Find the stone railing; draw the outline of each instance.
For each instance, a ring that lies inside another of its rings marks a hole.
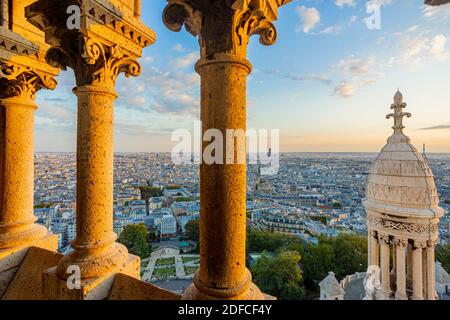
[[[344,278],[340,283],[341,287],[345,290],[350,284],[353,281],[362,279],[366,277],[366,272],[356,272],[355,274],[349,275]]]

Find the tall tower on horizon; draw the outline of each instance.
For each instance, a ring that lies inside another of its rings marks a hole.
[[[369,269],[380,271],[381,281],[370,294],[369,299],[430,300],[436,299],[435,280],[435,248],[438,238],[438,224],[445,211],[439,207],[439,199],[433,174],[425,159],[412,145],[409,137],[404,134],[404,117],[411,117],[411,113],[403,112],[406,105],[401,94],[398,90],[394,97],[394,102],[391,106],[394,112],[386,116],[394,119],[394,132],[390,137],[373,165],[368,182],[366,198],[363,202],[367,215],[368,237],[368,263]]]

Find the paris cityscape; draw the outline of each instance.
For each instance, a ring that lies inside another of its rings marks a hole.
[[[305,243],[317,244],[319,236],[335,237],[341,233],[367,236],[366,216],[362,203],[369,173],[377,154],[373,153],[281,153],[280,158],[280,167],[277,175],[261,176],[259,165],[249,165],[247,176],[247,224],[249,229],[293,235]],[[164,272],[148,272],[155,267],[156,261],[151,266],[149,258],[143,260],[141,273],[144,280],[180,292],[189,285],[199,262],[199,253],[191,254],[197,244],[184,240],[187,222],[199,219],[200,203],[198,165],[172,165],[171,153],[121,153],[115,155],[114,202],[114,230],[119,236],[127,225],[143,224],[157,236],[150,242],[153,249],[176,248],[185,254],[180,256],[183,267],[175,268],[175,259],[172,266],[163,265],[167,260],[160,258],[163,264],[158,268]],[[35,212],[39,222],[59,236],[58,250],[63,253],[71,250],[70,243],[76,235],[75,199],[76,167],[76,155],[72,153],[38,153],[35,157]],[[425,154],[432,168],[441,200],[441,205],[446,211],[450,210],[450,154]],[[446,216],[439,223],[439,245],[450,244],[450,218]],[[161,196],[150,197],[147,202],[142,198],[140,189],[143,185],[162,189]],[[253,256],[258,256],[262,252],[248,252]]]
[[[303,305],[312,305],[317,318],[322,313],[363,315],[341,303],[342,310],[318,306],[323,301],[411,301],[406,308],[394,308],[403,314],[422,307],[416,300],[450,300],[450,119],[448,77],[450,66],[450,0],[76,0],[0,0],[0,306],[5,301],[68,301],[68,308],[56,316],[79,312],[91,316],[84,306],[114,308],[103,302],[74,307],[75,301],[144,301],[145,314],[162,311],[166,317],[187,319],[252,317],[271,318],[286,311],[299,316]],[[121,304],[119,308],[132,317],[138,307]],[[41,309],[53,311],[55,303]],[[391,316],[387,308],[374,306]]]

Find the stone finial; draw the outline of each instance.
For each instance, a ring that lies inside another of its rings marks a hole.
[[[388,114],[386,117],[387,119],[394,118],[394,125],[392,128],[394,129],[394,133],[403,133],[403,129],[406,127],[403,124],[403,119],[406,115],[408,118],[412,116],[411,113],[406,113],[402,111],[405,107],[406,109],[407,104],[403,102],[403,96],[399,90],[398,89],[396,93],[394,96],[394,102],[391,106],[391,109],[395,110],[394,111],[394,113]]]

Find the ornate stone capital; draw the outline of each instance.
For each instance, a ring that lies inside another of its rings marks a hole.
[[[129,55],[118,45],[107,45],[95,39],[78,34],[78,35],[62,42],[63,47],[53,47],[48,50],[46,59],[49,64],[55,67],[65,70],[68,66],[74,70],[76,78],[77,86],[91,85],[95,85],[111,89],[113,89],[117,78],[120,73],[125,73],[126,77],[133,76],[138,76],[141,72],[141,67],[137,60],[137,58]],[[77,45],[70,45],[73,41]]]
[[[34,106],[35,95],[37,91],[43,88],[50,89],[55,89],[57,84],[56,80],[51,75],[26,67],[9,62],[0,62],[0,99],[13,98],[17,98],[22,104],[33,104]]]
[[[424,249],[426,248],[428,244],[427,245],[427,241],[424,241],[414,240],[413,247],[415,249]]]
[[[234,54],[245,58],[247,45],[251,36],[256,35],[260,35],[260,42],[264,45],[272,45],[277,40],[277,31],[273,23],[278,17],[278,8],[292,1],[290,0],[213,0],[208,1],[200,0],[167,0],[168,4],[165,9],[163,15],[163,19],[165,24],[170,30],[178,32],[184,25],[191,34],[199,37],[201,48],[202,57],[205,58],[219,53]]]
[[[408,244],[408,240],[406,239],[398,238],[396,237],[394,241],[395,245],[400,248],[404,249],[406,248]]]
[[[142,54],[142,49],[153,43],[156,38],[154,32],[143,25],[139,18],[135,16],[134,11],[130,9],[121,2],[108,0],[39,0],[26,8],[26,16],[29,22],[45,32],[46,42],[52,46],[47,52],[46,59],[50,65],[64,69],[68,67],[74,69],[78,86],[89,85],[100,85],[108,87],[113,86],[118,75],[123,72],[127,76],[138,76],[141,70],[137,60]],[[66,12],[69,6],[77,6],[80,11],[80,17],[79,26],[69,26],[71,14]]]
[[[390,238],[389,234],[383,233],[378,233],[378,237],[380,241],[384,241],[386,244],[390,244]]]
[[[430,248],[434,248],[437,244],[437,240],[428,240],[427,243],[427,247]]]

